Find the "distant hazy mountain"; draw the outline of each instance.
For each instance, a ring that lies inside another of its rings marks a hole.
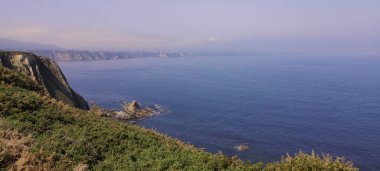
[[[0,50],[18,50],[23,51],[42,50],[63,50],[65,49],[54,45],[31,42],[18,41],[14,40],[0,38]]]
[[[174,57],[179,57],[194,56],[194,54],[193,53],[181,52],[123,52],[101,51],[92,51],[70,50],[33,50],[34,53],[41,56],[44,56],[57,61],[76,61],[99,60],[104,60],[119,59],[140,58],[155,57],[159,58]]]
[[[42,56],[58,61],[82,61],[99,60],[120,59],[135,58],[158,57],[176,57],[191,56],[195,56],[192,53],[174,52],[169,53],[165,52],[122,52],[100,51],[94,51],[72,50],[67,50],[63,48],[57,46],[45,44],[30,42],[26,42],[6,39],[0,38],[0,50],[17,51],[25,51],[32,52],[40,56]]]
[[[195,56],[191,53],[175,52],[124,52],[99,51],[70,50],[69,50],[53,45],[43,44],[31,42],[27,42],[4,39],[0,38],[0,50],[17,51],[25,51],[32,52],[38,55],[42,56],[58,61],[72,61],[77,60],[75,61],[90,60],[101,60],[118,59],[135,58],[158,57],[174,57]]]

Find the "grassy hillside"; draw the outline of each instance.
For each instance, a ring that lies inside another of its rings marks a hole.
[[[0,66],[0,83],[2,84],[6,84],[18,87],[25,89],[42,93],[44,88],[38,85],[32,80],[26,76],[20,73],[16,72],[13,71],[7,68]]]
[[[309,155],[301,153],[294,157],[288,157],[279,162],[272,163],[268,165],[245,163],[238,159],[205,152],[190,145],[164,135],[134,125],[124,124],[109,118],[101,118],[90,112],[74,108],[39,93],[37,86],[21,75],[0,67],[1,74],[0,81],[0,169],[25,168],[51,170],[65,170],[75,168],[87,168],[97,170],[274,170],[356,170],[351,163],[340,159],[333,159],[328,156],[321,157],[314,155]]]

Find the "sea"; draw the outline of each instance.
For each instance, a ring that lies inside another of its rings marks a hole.
[[[58,62],[72,88],[90,102],[94,102],[105,108],[121,109],[121,102],[136,100],[146,106],[158,105],[165,109],[159,116],[138,120],[137,124],[146,128],[153,129],[213,153],[221,152],[228,156],[237,156],[245,161],[260,162],[269,162],[281,160],[281,156],[292,155],[300,151],[308,153],[329,154],[333,156],[341,156],[351,161],[362,170],[380,170],[380,57],[288,55],[206,55],[191,57],[167,58],[149,58],[110,60]],[[235,147],[243,144],[250,148],[246,151],[238,151]]]

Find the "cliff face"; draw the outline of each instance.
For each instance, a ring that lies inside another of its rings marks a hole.
[[[29,77],[43,87],[49,94],[49,95],[58,100],[62,101],[75,107],[88,110],[89,108],[87,102],[78,94],[70,87],[65,77],[61,71],[57,63],[50,59],[38,56],[31,53],[17,52],[0,52],[0,65],[8,68],[20,72]]]

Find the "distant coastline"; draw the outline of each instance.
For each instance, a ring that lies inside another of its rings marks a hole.
[[[184,57],[195,56],[195,54],[194,53],[184,52],[123,52],[101,51],[90,51],[70,50],[32,50],[32,52],[40,56],[44,56],[53,60],[58,61],[81,61],[104,60],[126,59],[139,58],[143,58],[154,57],[158,58],[177,57]]]

